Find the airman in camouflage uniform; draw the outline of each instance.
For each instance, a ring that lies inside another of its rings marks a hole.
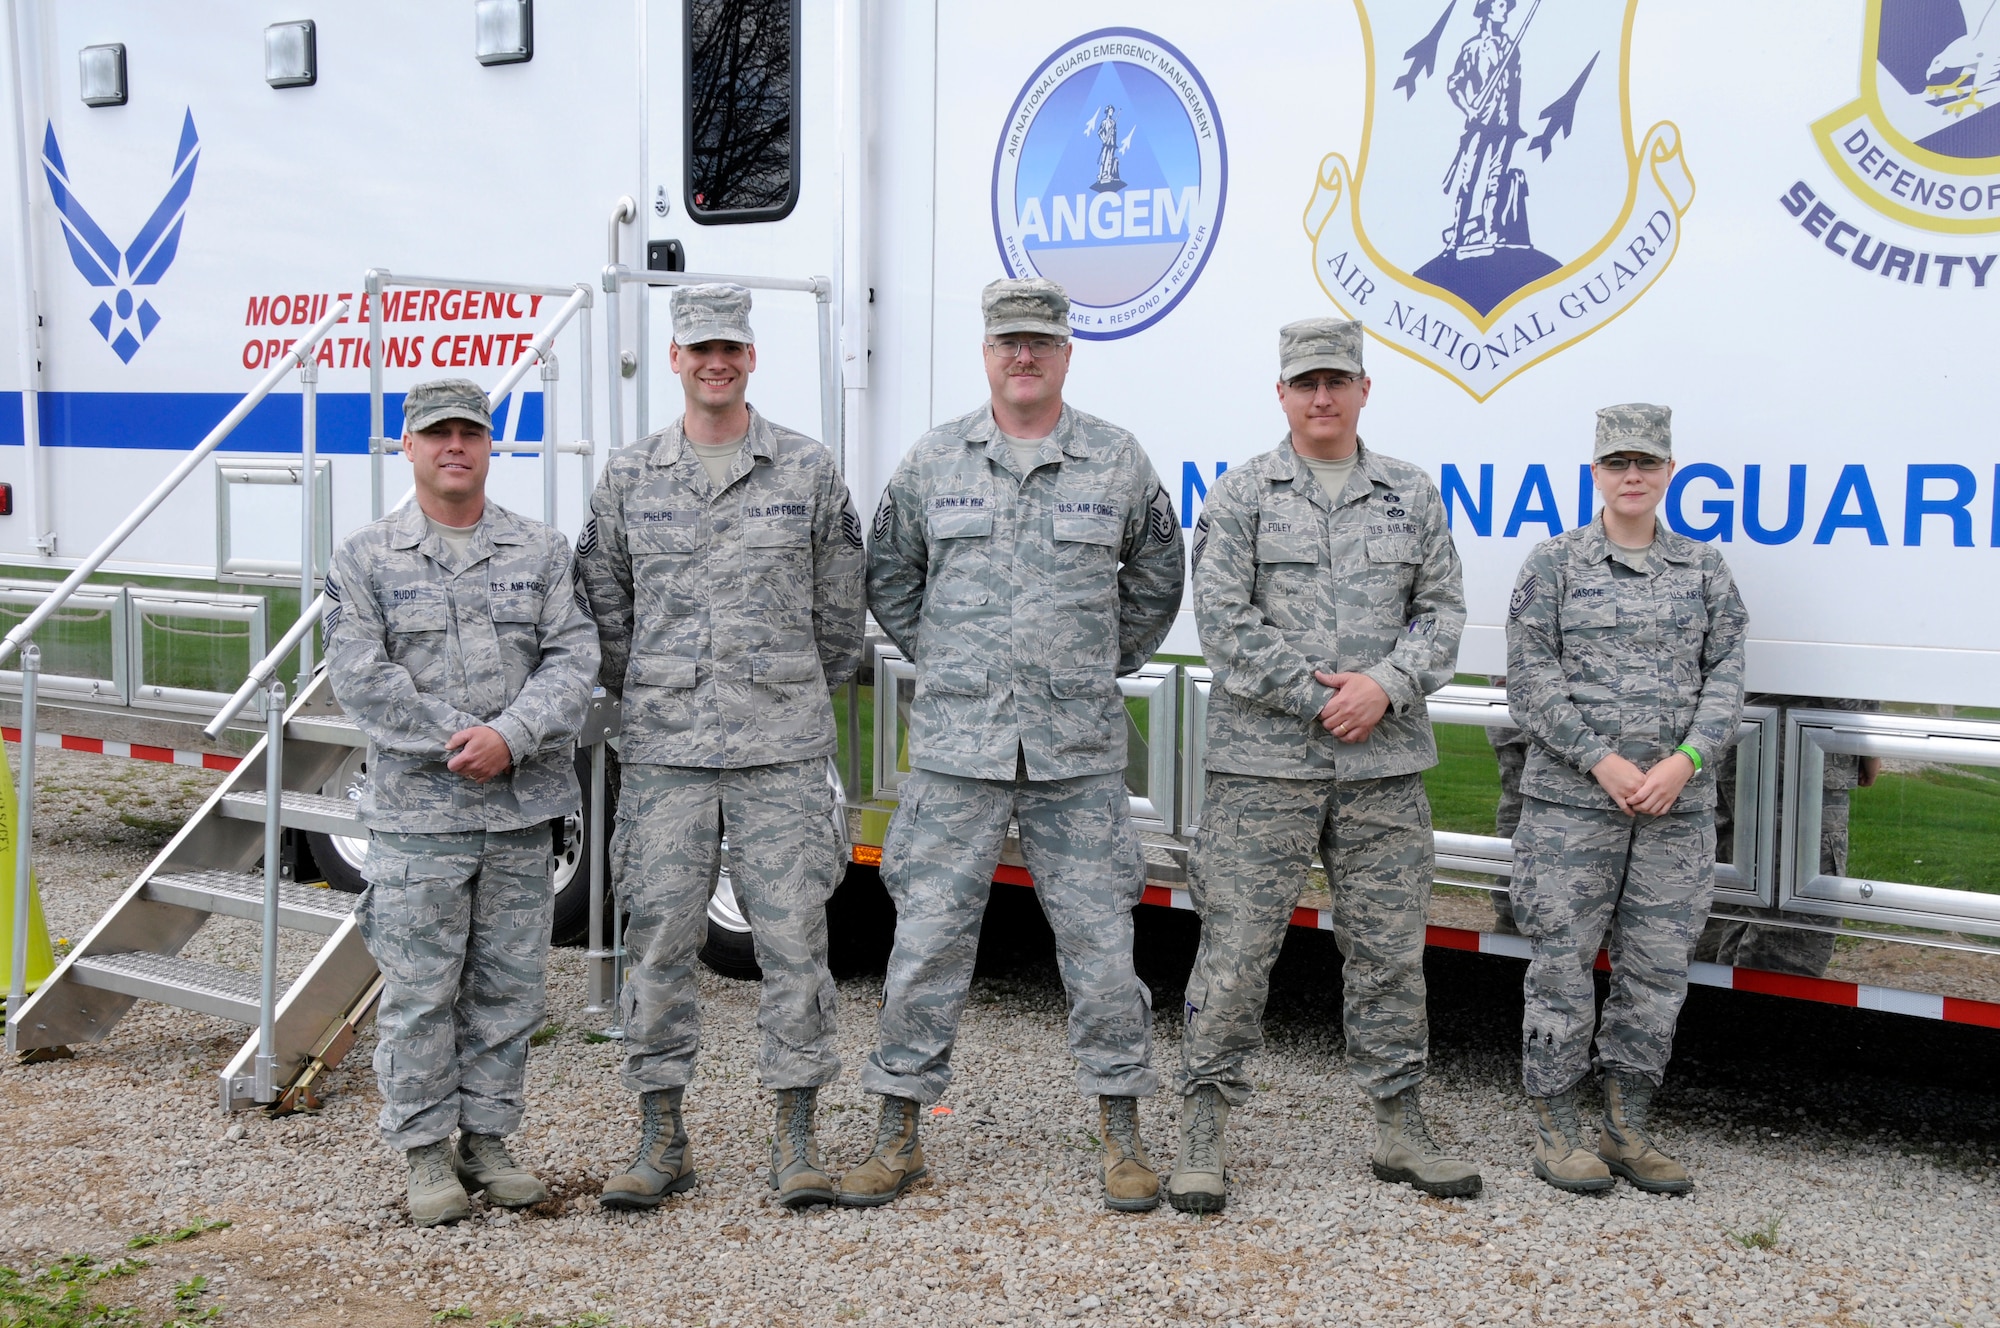
[[[1628,405],[1599,411],[1593,469],[1605,509],[1594,522],[1539,545],[1524,562],[1510,604],[1507,628],[1509,711],[1532,742],[1522,776],[1524,811],[1515,837],[1514,912],[1534,951],[1525,982],[1523,1080],[1536,1112],[1535,1172],[1554,1186],[1575,1191],[1609,1188],[1615,1172],[1644,1190],[1679,1194],[1693,1186],[1684,1168],[1657,1148],[1645,1130],[1645,1113],[1666,1069],[1694,942],[1709,905],[1713,882],[1715,785],[1712,766],[1734,742],[1741,715],[1747,614],[1716,545],[1694,542],[1655,523],[1671,473],[1670,413],[1664,406]],[[1574,1093],[1591,1068],[1592,1024],[1607,1103],[1596,1157],[1583,1148]],[[1606,936],[1614,936],[1609,998],[1597,1016],[1592,969]]]
[[[1696,960],[1804,976],[1824,976],[1834,955],[1837,937],[1832,930],[1806,930],[1795,926],[1759,925],[1751,918],[1782,919],[1795,916],[1781,909],[1746,906],[1735,910],[1743,916],[1710,918],[1696,947]],[[1820,819],[1820,849],[1817,870],[1823,874],[1847,874],[1851,790],[1872,785],[1880,769],[1880,759],[1831,752],[1824,754]],[[1714,769],[1717,786],[1716,823],[1719,862],[1733,862],[1736,784],[1735,747],[1726,750]],[[1746,696],[1745,705],[1777,707],[1781,712],[1797,708],[1867,712],[1880,711],[1880,702],[1847,699],[1752,693]],[[1776,817],[1777,842],[1782,842],[1784,826],[1781,800]],[[1777,779],[1784,781],[1784,759],[1781,745]],[[1804,920],[1826,927],[1832,920],[1810,916]]]
[[[1011,816],[1018,821],[1024,858],[1056,938],[1059,964],[1071,1004],[1070,1040],[1080,1092],[1099,1097],[1106,1206],[1133,1212],[1158,1205],[1158,1181],[1137,1134],[1136,1099],[1157,1091],[1150,1059],[1150,997],[1132,968],[1133,912],[1145,878],[1125,785],[1127,721],[1116,679],[1141,667],[1164,638],[1181,601],[1184,554],[1179,522],[1146,454],[1130,433],[1062,403],[1069,354],[1068,299],[1055,283],[1032,279],[995,281],[982,293],[991,404],[939,426],[916,441],[890,480],[874,519],[867,586],[873,616],[918,672],[908,728],[912,767],[884,844],[882,877],[899,911],[875,1050],[861,1082],[885,1099],[875,1152],[842,1180],[840,1202],[863,1207],[888,1202],[925,1172],[916,1129],[917,1104],[937,1101],[951,1081],[950,1056],[971,978],[981,921]]]
[[[559,532],[484,500],[491,425],[485,393],[468,380],[441,380],[415,385],[405,398],[405,447],[416,475],[416,500],[351,535],[336,552],[327,584],[326,663],[333,693],[370,742],[370,767],[360,813],[371,834],[358,913],[363,940],[384,976],[375,1059],[384,1140],[410,1154],[410,1214],[422,1226],[467,1216],[467,1190],[485,1188],[489,1201],[518,1207],[547,1197],[541,1182],[510,1159],[503,1140],[522,1122],[527,1041],[544,1021],[546,957],[553,902],[550,821],[575,811],[581,801],[572,756],[599,662],[595,631],[571,582],[568,544]]]
[[[611,852],[617,898],[632,917],[624,940],[635,961],[620,996],[626,1049],[621,1082],[641,1097],[641,1140],[636,1161],[606,1183],[601,1202],[613,1208],[653,1207],[696,1181],[680,1113],[700,1042],[695,965],[726,826],[733,881],[761,968],[759,1081],[778,1095],[770,1183],[788,1208],[832,1201],[832,1180],[819,1165],[815,1129],[816,1092],[840,1073],[825,907],[845,865],[846,841],[829,760],[837,749],[830,693],[858,668],[863,632],[863,542],[860,523],[832,453],[818,442],[768,421],[743,399],[756,361],[748,289],[708,284],[675,290],[673,362],[688,398],[683,418],[612,457],[597,487],[576,563],[603,639],[602,685],[623,697],[621,802]]]
[[[1419,469],[1374,451],[1358,439],[1358,416],[1368,394],[1359,322],[1311,318],[1285,326],[1279,336],[1279,397],[1293,428],[1277,447],[1227,471],[1211,490],[1196,528],[1194,608],[1205,657],[1215,673],[1208,707],[1204,817],[1190,864],[1191,895],[1202,920],[1202,939],[1188,987],[1180,1085],[1184,1097],[1181,1157],[1169,1184],[1169,1199],[1185,1211],[1218,1211],[1225,1203],[1222,1142],[1228,1111],[1250,1097],[1244,1062],[1259,1047],[1269,977],[1316,849],[1325,864],[1345,967],[1344,1020],[1350,1065],[1379,1122],[1374,1174],[1440,1195],[1477,1194],[1477,1168],[1441,1154],[1427,1134],[1418,1097],[1428,1058],[1422,962],[1434,859],[1430,812],[1420,773],[1438,760],[1424,697],[1450,680],[1465,616],[1460,566],[1438,490]],[[1329,493],[1314,467],[1339,477]]]

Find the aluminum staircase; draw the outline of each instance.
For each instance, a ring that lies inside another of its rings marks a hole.
[[[149,1000],[247,1025],[253,1034],[220,1075],[220,1096],[225,1111],[256,1105],[251,1067],[257,1048],[260,996],[257,944],[246,940],[237,968],[182,958],[180,952],[211,917],[262,920],[264,908],[265,749],[260,741],[7,1025],[8,1052],[26,1054],[102,1039],[137,1000]],[[343,1057],[372,1010],[381,985],[351,912],[355,897],[301,882],[283,882],[279,890],[278,926],[327,938],[319,951],[276,1004],[274,1029],[280,1109],[309,1105],[312,1080]],[[285,827],[336,835],[365,836],[355,805],[319,792],[365,738],[339,711],[322,674],[286,712],[280,820]]]

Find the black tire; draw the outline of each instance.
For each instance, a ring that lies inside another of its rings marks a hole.
[[[584,868],[583,846],[588,824],[591,793],[589,750],[580,748],[575,759],[584,803],[577,813],[550,824],[558,853],[554,879],[556,894],[551,931],[552,943],[567,946],[587,941],[589,908],[587,872]],[[357,894],[367,886],[361,870],[367,839],[310,832],[304,837],[318,874],[332,889]],[[366,749],[359,749],[324,788],[324,795],[358,801],[366,775]],[[606,896],[610,896],[608,840],[618,800],[619,768],[615,752],[607,751],[605,824],[607,843],[600,847]]]

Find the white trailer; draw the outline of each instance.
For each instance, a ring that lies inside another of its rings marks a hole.
[[[1832,751],[1986,771],[2000,765],[2000,547],[2000,458],[1988,436],[2000,271],[2000,75],[1953,6],[1783,0],[1748,8],[1707,0],[1366,0],[1265,4],[1227,20],[1193,0],[1090,0],[1010,11],[909,0],[639,0],[563,6],[520,0],[304,5],[228,0],[173,13],[135,0],[8,0],[5,323],[0,340],[0,474],[14,501],[0,521],[0,613],[30,612],[274,369],[282,380],[42,628],[43,696],[77,729],[112,715],[205,722],[306,605],[329,544],[401,498],[398,400],[410,382],[450,372],[505,386],[495,496],[576,533],[598,459],[674,417],[679,386],[664,364],[667,283],[729,273],[758,284],[759,409],[832,443],[864,512],[913,438],[983,399],[977,291],[1000,274],[1054,276],[1075,299],[1071,400],[1138,433],[1190,527],[1216,475],[1280,440],[1271,389],[1276,327],[1311,314],[1361,318],[1375,384],[1363,435],[1438,479],[1467,570],[1466,675],[1502,673],[1506,596],[1528,548],[1591,517],[1585,449],[1595,406],[1640,398],[1672,404],[1682,461],[1664,511],[1681,533],[1722,542],[1753,614],[1748,677],[1754,691],[1883,702],[1881,714],[1752,707],[1744,730],[1735,850],[1716,908],[1783,904],[1792,922],[1923,956],[1897,980],[1783,978],[1697,965],[1697,980],[2000,1026],[2000,880],[1829,876],[1817,872],[1819,762]],[[1184,904],[1185,847],[1199,826],[1206,671],[1185,609],[1159,661],[1128,681],[1134,808],[1148,829],[1149,902]],[[857,861],[874,862],[902,772],[909,667],[876,642],[862,686],[839,698]],[[1508,843],[1465,826],[1439,833],[1441,874],[1478,886],[1507,871]],[[1503,693],[1464,685],[1432,700],[1441,726],[1505,727]],[[1433,942],[1506,953],[1522,944],[1446,907]],[[355,784],[365,748],[313,774],[336,797]],[[295,343],[332,315],[299,373]],[[1331,925],[1310,895],[1301,925]],[[712,914],[740,928],[723,891]]]

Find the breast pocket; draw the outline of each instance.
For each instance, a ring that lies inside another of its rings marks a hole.
[[[519,693],[539,660],[539,621],[543,597],[527,589],[509,590],[489,591],[491,616],[508,684],[507,693],[509,699]]]
[[[691,525],[661,523],[630,528],[626,542],[632,558],[636,609],[641,622],[652,616],[682,616],[699,612],[707,600],[701,541]]]
[[[986,604],[991,574],[992,512],[982,509],[950,508],[930,511],[926,520],[931,562],[927,609],[966,608]]]
[[[380,605],[385,620],[387,649],[391,660],[407,669],[422,689],[429,690],[443,675],[450,612],[441,586],[433,585],[390,587]]]
[[[1077,593],[1088,593],[1101,590],[1110,584],[1116,565],[1116,555],[1122,531],[1118,517],[1109,512],[1059,513],[1053,517],[1052,530],[1055,574],[1059,582]]]
[[[1273,532],[1265,530],[1260,532],[1256,546],[1257,582],[1255,597],[1275,622],[1282,627],[1301,628],[1308,625],[1317,593],[1316,581],[1320,563],[1320,544],[1312,533],[1296,531]]]

